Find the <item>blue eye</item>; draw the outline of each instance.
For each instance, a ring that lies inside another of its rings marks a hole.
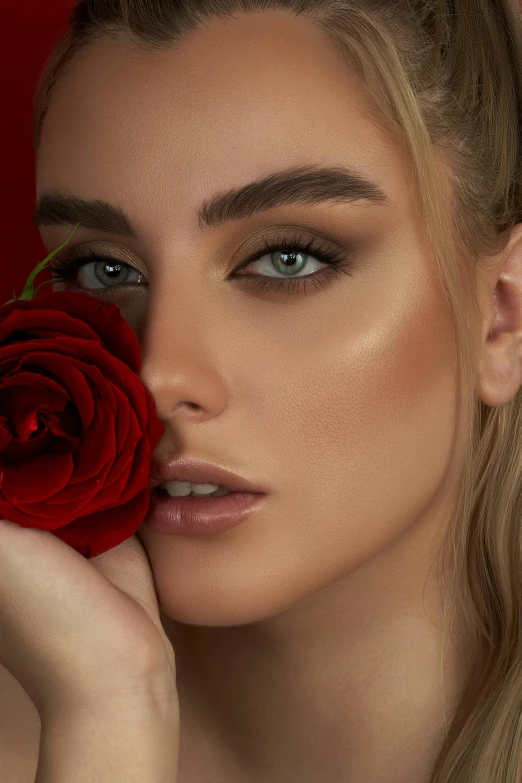
[[[246,281],[250,285],[261,286],[264,290],[273,288],[300,293],[300,285],[310,281],[317,286],[321,286],[333,277],[345,274],[352,276],[352,272],[347,270],[355,268],[352,254],[346,256],[329,246],[319,244],[314,237],[305,244],[300,240],[284,238],[274,242],[267,242],[236,268],[234,272],[256,264],[261,265],[268,274],[231,274],[228,279],[238,279]],[[59,259],[55,257],[51,264],[54,282],[62,283],[66,290],[75,287],[94,293],[116,293],[116,289],[126,286],[140,285],[144,279],[143,274],[132,266],[113,257],[100,255],[93,250],[87,250],[83,255],[71,258]],[[91,282],[99,282],[100,288],[87,286],[78,282],[76,273],[92,264]],[[324,268],[313,274],[302,275],[301,272],[309,268],[311,259]],[[131,279],[133,272],[138,279]]]
[[[355,268],[355,264],[352,253],[345,255],[325,244],[319,244],[315,238],[310,239],[305,245],[300,239],[289,239],[285,238],[272,242],[265,242],[263,247],[255,252],[235,270],[261,263],[266,256],[269,260],[265,262],[265,270],[270,270],[270,266],[278,272],[282,270],[282,277],[276,277],[272,275],[233,275],[235,279],[246,279],[249,285],[259,286],[264,290],[271,289],[291,291],[297,293],[301,292],[301,281],[306,292],[306,281],[310,281],[316,286],[322,286],[334,277],[343,274],[352,276],[352,272],[347,270]],[[315,258],[318,263],[326,268],[315,274],[294,274],[309,267],[309,258]]]
[[[101,255],[92,250],[86,250],[84,255],[69,259],[58,260],[55,256],[55,263],[51,262],[51,267],[53,275],[53,282],[64,283],[67,290],[77,283],[77,273],[82,269],[91,273],[87,275],[88,281],[86,285],[84,277],[83,284],[77,285],[80,289],[97,292],[139,281],[144,279],[142,273],[133,267],[115,258]],[[138,276],[138,280],[128,280],[132,271]],[[100,283],[100,287],[96,288],[95,283]]]

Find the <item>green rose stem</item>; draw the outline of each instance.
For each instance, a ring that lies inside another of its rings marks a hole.
[[[50,260],[68,244],[76,232],[80,224],[79,222],[74,228],[67,240],[59,247],[50,254],[47,258],[40,262],[29,276],[27,280],[21,296],[17,298],[13,291],[13,301],[24,300],[29,301],[34,298],[39,289],[45,285],[55,282],[51,280],[42,283],[35,291],[33,285],[36,277],[47,265]]]

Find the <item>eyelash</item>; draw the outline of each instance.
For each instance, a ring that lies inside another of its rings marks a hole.
[[[353,275],[348,269],[353,268],[353,262],[337,251],[319,243],[312,237],[305,245],[300,240],[284,238],[276,242],[266,241],[263,247],[233,270],[237,271],[259,260],[266,255],[278,253],[313,255],[319,262],[327,265],[328,269],[322,274],[313,273],[309,275],[297,277],[266,279],[271,276],[250,274],[234,276],[240,278],[248,279],[250,284],[270,289],[275,286],[277,290],[286,289],[290,294],[290,286],[299,286],[302,280],[306,293],[306,281],[312,281],[320,285],[331,281],[330,274],[337,277],[342,274]],[[60,282],[65,284],[65,289],[72,288],[77,271],[83,266],[96,260],[111,263],[116,262],[131,269],[136,269],[131,265],[120,261],[114,257],[100,255],[90,248],[81,256],[75,258],[55,259],[51,263],[53,282]],[[83,289],[92,293],[103,293],[134,284],[130,283],[120,286],[109,286],[99,289]]]

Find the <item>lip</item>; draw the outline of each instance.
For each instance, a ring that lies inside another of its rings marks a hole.
[[[266,494],[233,492],[226,496],[211,498],[154,496],[151,500],[146,524],[153,529],[164,534],[191,536],[208,536],[223,532],[238,525],[243,522],[266,502],[268,498]]]
[[[167,481],[176,481],[213,484],[234,492],[239,492],[257,494],[266,494],[268,490],[264,487],[255,484],[249,480],[225,468],[194,457],[182,456],[184,457],[173,457],[163,460],[153,459],[151,467],[151,480],[150,485],[152,490]]]

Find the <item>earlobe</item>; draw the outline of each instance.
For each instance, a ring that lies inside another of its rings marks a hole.
[[[501,406],[514,398],[522,385],[522,224],[518,224],[513,231],[508,244],[502,254],[502,268],[497,267],[488,273],[489,318],[483,332],[477,382],[477,394],[484,403],[492,407]]]
[[[503,334],[496,339],[496,344],[488,350],[488,346],[484,346],[484,354],[481,360],[477,382],[477,393],[480,399],[487,405],[491,407],[498,407],[513,399],[522,385],[522,340],[511,334]]]

